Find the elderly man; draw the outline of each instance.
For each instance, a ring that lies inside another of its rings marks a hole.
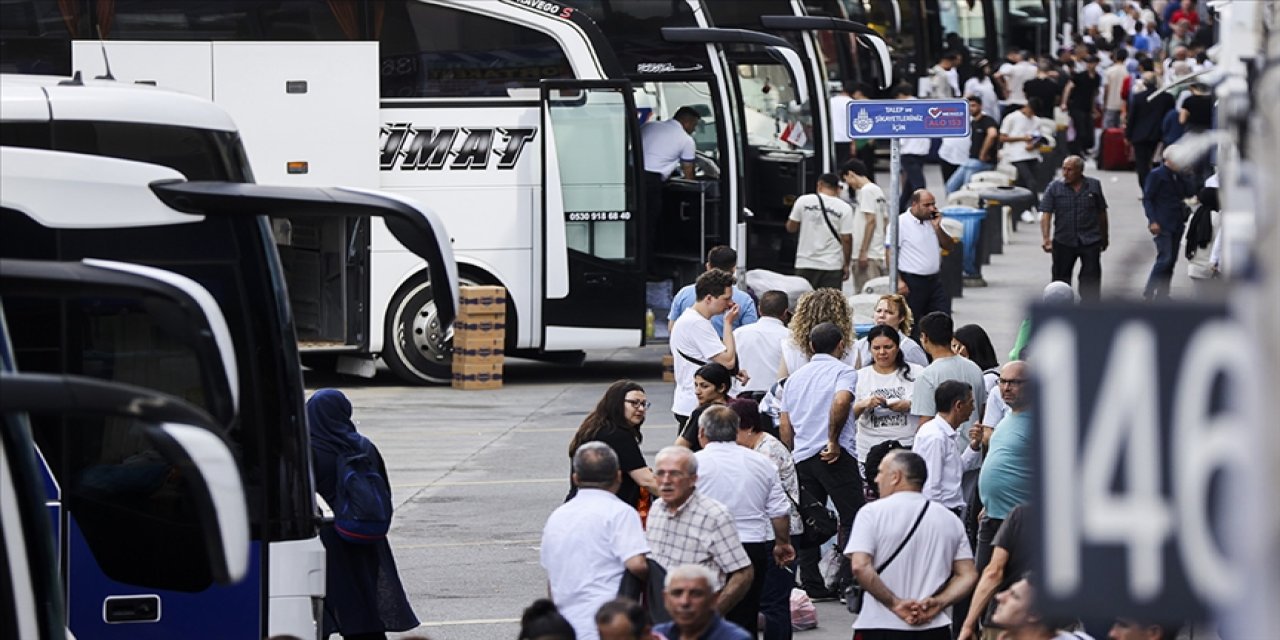
[[[687,564],[676,567],[668,572],[665,580],[664,597],[665,606],[672,617],[671,621],[657,626],[653,631],[670,640],[747,640],[754,637],[740,627],[721,618],[717,611],[716,592],[719,588],[719,578],[714,571],[701,564]]]
[[[965,597],[973,587],[977,579],[970,548],[961,521],[946,510],[930,503],[920,492],[927,477],[925,462],[919,455],[906,450],[893,450],[881,461],[876,481],[882,498],[864,507],[856,521],[845,552],[851,560],[854,575],[866,593],[861,613],[852,625],[858,638],[917,638],[923,640],[951,640],[951,630],[947,608]]]
[[[742,627],[754,636],[757,632],[762,590],[770,561],[780,565],[789,564],[796,556],[790,542],[790,502],[782,488],[777,469],[767,457],[737,444],[740,417],[727,406],[714,406],[706,410],[699,419],[699,436],[704,448],[695,454],[699,468],[698,489],[700,493],[723,504],[733,516],[742,545],[752,563],[753,579],[743,598],[725,617]]]
[[[655,458],[655,472],[659,485],[659,498],[650,506],[646,534],[652,549],[651,558],[668,571],[681,565],[700,564],[716,572],[715,586],[721,583],[720,576],[726,576],[723,589],[715,599],[715,605],[721,614],[727,614],[743,597],[751,585],[754,575],[751,561],[740,540],[733,516],[724,505],[696,490],[698,479],[698,459],[685,447],[671,446],[661,450]]]
[[[576,496],[556,509],[545,523],[541,544],[541,563],[547,572],[551,596],[560,612],[573,626],[579,639],[597,639],[595,615],[600,606],[616,596],[625,571],[642,578],[647,575],[646,555],[649,549],[637,512],[614,495],[622,481],[617,456],[609,446],[600,442],[589,442],[579,447],[573,456],[573,480],[578,489]]]
[[[955,240],[941,228],[942,217],[933,194],[924,189],[918,189],[910,195],[909,210],[899,215],[900,242],[890,234],[889,245],[898,255],[889,257],[898,260],[899,275],[898,292],[906,297],[914,318],[922,318],[932,311],[951,312],[951,300],[940,277],[942,251],[955,248]]]
[[[1042,241],[1042,250],[1052,255],[1051,279],[1071,284],[1076,260],[1080,260],[1079,289],[1083,300],[1096,301],[1100,298],[1101,278],[1101,254],[1109,246],[1108,206],[1099,179],[1084,176],[1085,161],[1077,154],[1064,159],[1062,165],[1062,178],[1056,180],[1047,187],[1040,202]]]
[[[1163,153],[1164,163],[1150,173],[1144,186],[1143,202],[1149,229],[1156,246],[1157,254],[1142,296],[1147,300],[1167,298],[1181,240],[1184,231],[1187,210],[1184,200],[1195,194],[1197,188],[1194,182],[1173,159],[1179,152],[1180,148],[1177,144],[1166,147]]]

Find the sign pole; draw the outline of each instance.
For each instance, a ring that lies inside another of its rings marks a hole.
[[[889,218],[890,232],[892,238],[891,257],[889,266],[890,292],[896,293],[898,289],[899,248],[900,244],[899,229],[899,217],[901,213],[898,209],[898,204],[900,200],[901,178],[900,142],[898,138],[891,138],[890,147],[890,184],[888,200],[891,209]]]

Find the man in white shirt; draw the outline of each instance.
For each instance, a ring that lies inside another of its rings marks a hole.
[[[909,210],[899,215],[898,230],[902,240],[895,242],[890,229],[889,245],[891,251],[897,251],[899,277],[898,292],[906,297],[914,318],[921,318],[933,311],[941,311],[949,314],[951,310],[951,299],[940,279],[941,251],[953,249],[956,241],[941,228],[941,214],[937,208],[936,199],[928,190],[920,189],[909,195]],[[912,338],[919,334],[916,326]]]
[[[617,455],[603,442],[589,442],[578,448],[573,457],[573,480],[578,488],[577,496],[555,509],[544,526],[540,550],[541,564],[547,572],[551,596],[560,613],[573,626],[578,638],[592,640],[599,638],[594,616],[600,606],[616,597],[624,573],[628,572],[643,579],[648,571],[646,556],[649,546],[637,512],[614,495],[622,481]]]
[[[1123,117],[1126,102],[1123,93],[1125,82],[1131,82],[1130,76],[1125,66],[1125,61],[1128,56],[1127,50],[1121,47],[1114,52],[1115,63],[1103,73],[1103,128],[1106,129],[1124,126]]]
[[[703,448],[695,454],[698,466],[698,492],[723,504],[733,516],[741,543],[752,563],[753,579],[743,599],[726,615],[726,619],[741,626],[754,636],[758,627],[757,620],[761,604],[760,598],[770,561],[784,567],[796,557],[790,542],[790,502],[783,491],[776,467],[766,456],[736,444],[740,418],[731,408],[716,405],[703,412],[699,420],[699,435]],[[778,593],[779,597],[790,597],[785,593]]]
[[[972,552],[960,520],[927,500],[920,491],[928,475],[923,459],[912,451],[894,450],[884,457],[879,467],[876,482],[882,497],[863,509],[855,523],[845,552],[851,561],[855,577],[866,592],[861,613],[852,625],[855,631],[881,630],[899,632],[914,632],[913,638],[950,640],[952,624],[946,608],[968,596],[977,581]],[[901,550],[888,566],[883,566],[900,546]]]
[[[844,352],[845,339],[838,327],[829,322],[816,325],[808,334],[814,357],[789,375],[782,401],[779,430],[781,441],[791,448],[802,492],[825,504],[829,496],[836,506],[839,521],[838,542],[843,546],[855,516],[863,503],[862,484],[854,454],[841,446],[843,431],[856,429],[850,418],[857,377],[856,371],[839,360],[836,355]],[[817,569],[820,552],[817,548],[800,550],[801,585],[812,598],[817,594],[824,600],[832,597]],[[847,579],[848,565],[841,568],[840,574]]]
[[[855,152],[854,145],[848,131],[849,121],[849,105],[854,101],[847,89],[842,85],[839,90],[832,95],[829,101],[829,115],[832,126],[832,136],[834,147],[834,157],[838,165],[852,157]]]
[[[789,300],[785,291],[771,290],[760,296],[759,312],[761,316],[757,322],[734,329],[734,337],[741,367],[753,372],[748,382],[741,387],[742,392],[759,392],[762,396],[777,380],[777,372],[782,356],[782,341],[789,338],[790,333],[786,325],[789,308]]]
[[[695,175],[696,145],[691,136],[701,118],[699,112],[689,105],[678,109],[668,121],[649,121],[642,126],[640,131],[644,155],[646,209],[648,214],[644,231],[647,246],[653,247],[664,209],[664,194],[663,185],[676,170],[680,169],[682,178],[693,180]]]
[[[1038,98],[1032,98],[1005,117],[1000,127],[1000,140],[1003,145],[1001,155],[1003,160],[1012,164],[1017,172],[1017,185],[1030,190],[1033,194],[1037,193],[1036,171],[1041,159],[1039,142],[1042,135],[1035,109],[1038,105]]]
[[[1026,96],[1023,90],[1025,83],[1029,80],[1035,78],[1039,71],[1035,64],[1026,59],[1022,51],[1018,50],[1011,50],[1007,55],[1007,61],[1000,66],[994,77],[1005,86],[1007,99],[1004,101],[1005,105],[1004,111],[1006,115],[1010,112],[1019,108],[1026,103]]]
[[[981,425],[971,427],[967,446],[957,430],[973,415],[975,403],[973,390],[967,383],[948,379],[938,386],[934,396],[938,412],[934,418],[920,427],[915,436],[913,451],[924,459],[927,469],[927,478],[922,488],[923,495],[964,519],[965,500],[961,490],[962,475],[965,471],[976,470],[981,464],[980,446],[982,442]]]
[[[749,380],[743,370],[738,370],[736,347],[733,335],[733,322],[741,309],[732,301],[733,275],[714,268],[701,274],[694,285],[697,301],[680,316],[672,326],[669,345],[673,358],[675,385],[672,408],[679,427],[683,427],[689,415],[699,405],[693,390],[695,370],[709,362],[717,362],[738,373],[739,379],[744,382]],[[717,334],[710,321],[711,316],[724,313],[725,322],[721,335]]]
[[[1081,8],[1080,15],[1080,26],[1082,34],[1092,28],[1096,30],[1104,13],[1102,6],[1098,0],[1090,0]]]
[[[852,159],[841,166],[842,178],[850,190],[857,192],[857,203],[854,217],[853,252],[856,257],[856,262],[853,267],[854,292],[859,293],[866,282],[883,274],[885,269],[884,258],[884,237],[888,222],[888,205],[883,190],[869,178],[869,170],[860,159]]]
[[[854,227],[853,209],[839,197],[839,181],[835,174],[827,173],[820,176],[816,185],[816,193],[804,195],[796,199],[785,225],[788,233],[798,233],[795,267],[796,275],[805,278],[814,289],[825,287],[839,289],[850,274],[849,265]]]

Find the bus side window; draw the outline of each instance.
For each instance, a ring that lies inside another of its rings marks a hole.
[[[529,28],[455,9],[402,1],[387,3],[385,19],[381,22],[380,53],[381,96],[385,98],[460,97],[509,97],[512,89],[537,88],[541,79],[574,78],[571,65],[558,44],[549,36]]]

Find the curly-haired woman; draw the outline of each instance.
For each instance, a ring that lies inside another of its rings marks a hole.
[[[821,323],[830,322],[836,325],[845,337],[846,350],[838,356],[847,364],[853,366],[853,352],[850,348],[854,334],[851,308],[842,291],[829,288],[822,288],[806,293],[799,299],[789,325],[790,337],[782,340],[782,356],[778,375],[779,379],[784,378],[805,364],[812,358],[813,354],[808,337],[811,330]]]

